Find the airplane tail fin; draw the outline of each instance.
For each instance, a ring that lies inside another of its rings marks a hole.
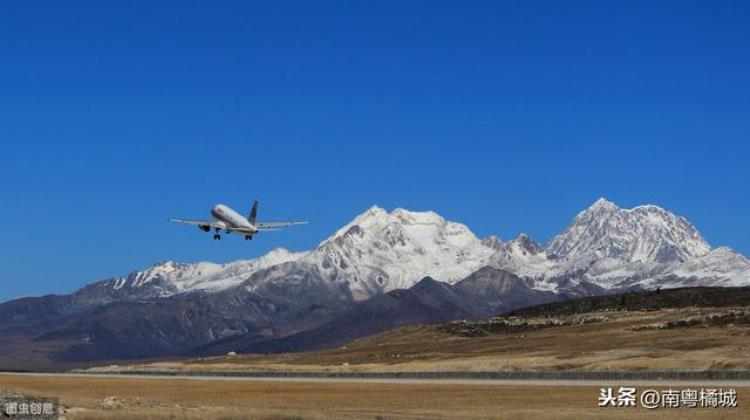
[[[255,225],[256,221],[258,206],[258,200],[255,200],[249,215],[247,219],[251,224]]]

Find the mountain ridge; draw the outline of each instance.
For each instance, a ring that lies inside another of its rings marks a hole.
[[[373,205],[309,251],[297,252],[277,248],[257,258],[221,264],[202,262],[188,264],[169,261],[94,284],[109,289],[114,300],[127,299],[120,290],[131,292],[134,299],[170,296],[200,290],[211,292],[222,290],[263,277],[262,283],[281,281],[297,270],[312,272],[334,288],[361,300],[396,289],[408,289],[422,278],[429,277],[452,284],[484,266],[498,267],[525,278],[536,279],[534,287],[540,290],[557,290],[557,284],[550,279],[564,277],[577,281],[587,281],[606,288],[629,287],[628,281],[647,287],[658,287],[661,280],[674,277],[707,279],[707,285],[740,284],[749,280],[745,265],[750,265],[745,257],[726,247],[712,248],[685,218],[651,204],[624,209],[602,197],[577,214],[569,225],[543,246],[524,233],[507,242],[493,235],[480,239],[465,225],[447,220],[433,211],[416,212],[397,207],[392,213]],[[685,283],[672,279],[661,286],[676,287]],[[731,261],[732,270],[724,270],[722,258]],[[286,270],[269,269],[286,264]],[[260,272],[266,272],[266,276],[255,276]],[[717,248],[723,251],[711,255]],[[144,285],[149,291],[139,291]]]
[[[435,212],[387,211],[375,205],[349,222],[308,252],[276,249],[260,257],[223,264],[166,261],[126,275],[89,284],[68,295],[52,295],[19,299],[0,304],[0,355],[0,365],[14,368],[22,362],[34,369],[44,365],[192,354],[216,354],[223,351],[281,351],[320,348],[396,326],[464,318],[475,319],[529,305],[634,290],[705,286],[750,286],[750,260],[727,247],[712,248],[686,219],[652,205],[623,209],[608,201],[599,200],[581,213],[544,247],[524,233],[506,242],[493,235],[480,240],[466,225],[447,220]]]

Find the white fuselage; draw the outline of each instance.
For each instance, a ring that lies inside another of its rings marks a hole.
[[[226,205],[220,204],[216,204],[211,211],[212,216],[217,220],[223,222],[227,228],[230,228],[234,231],[239,231],[243,233],[251,235],[257,233],[259,230],[244,217]]]

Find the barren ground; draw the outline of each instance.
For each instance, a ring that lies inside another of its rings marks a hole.
[[[688,416],[692,418],[747,418],[750,414],[750,388],[737,388],[740,399],[738,408],[691,408],[646,410],[642,408],[598,408],[599,388],[586,386],[516,386],[379,383],[199,380],[115,377],[99,378],[58,376],[42,377],[0,375],[0,392],[14,392],[29,396],[59,397],[69,419],[189,418],[194,419],[210,418],[313,419],[325,418],[400,419],[423,418],[501,418],[524,419],[549,418],[570,419],[593,418],[654,418],[679,419]]]
[[[449,324],[408,327],[355,341],[344,347],[324,351],[274,355],[240,355],[99,367],[94,371],[148,370],[153,371],[425,371],[562,370],[746,370],[750,368],[750,328],[744,307],[663,309],[656,311],[601,311],[578,315],[553,317],[499,318],[490,322]],[[67,408],[67,419],[130,418],[536,418],[684,418],[750,418],[750,388],[738,387],[739,409],[605,409],[597,407],[598,386],[413,383],[322,381],[197,380],[174,378],[32,376],[0,375],[0,392],[15,392],[28,396],[57,396]]]
[[[105,366],[93,370],[226,371],[486,371],[509,370],[602,370],[621,371],[644,370],[750,370],[750,325],[743,320],[750,311],[748,307],[726,307],[722,308],[687,308],[652,311],[604,311],[578,316],[551,318],[528,318],[521,321],[535,325],[552,321],[573,324],[535,329],[527,326],[498,328],[497,320],[491,325],[478,325],[494,331],[481,336],[463,336],[462,331],[475,332],[474,324],[452,324],[406,327],[355,341],[344,347],[324,351],[270,355],[244,355],[172,360],[113,367]],[[667,326],[670,321],[677,325]]]

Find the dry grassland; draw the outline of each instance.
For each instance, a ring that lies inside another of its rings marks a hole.
[[[65,419],[185,418],[190,419],[217,418],[305,419],[340,418],[375,419],[447,418],[479,419],[484,418],[531,419],[546,418],[563,419],[628,418],[679,419],[686,418],[718,418],[733,419],[750,417],[750,388],[738,388],[740,399],[738,408],[659,409],[650,411],[640,408],[597,408],[598,388],[585,386],[519,386],[379,383],[237,381],[173,379],[5,376],[0,374],[0,392],[9,391],[31,396],[59,397],[66,410]],[[117,402],[108,406],[103,403],[108,400]]]
[[[605,370],[618,371],[653,370],[750,370],[750,324],[730,324],[718,326],[700,325],[669,329],[641,329],[649,325],[722,314],[739,308],[686,308],[655,311],[602,312],[605,322],[548,328],[520,333],[495,333],[480,337],[464,337],[440,332],[436,325],[406,327],[355,341],[344,347],[323,351],[269,355],[244,355],[172,360],[119,366],[114,370],[142,370],[179,371],[190,370],[213,371],[484,371],[511,370]],[[108,366],[96,370],[112,370]]]

